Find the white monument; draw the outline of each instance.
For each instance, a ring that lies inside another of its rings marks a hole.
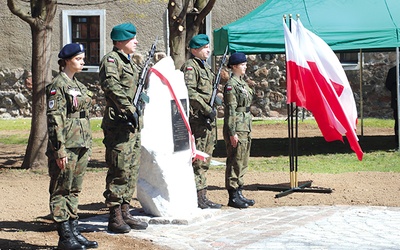
[[[165,57],[154,65],[150,74],[148,91],[149,101],[146,105],[144,113],[144,128],[141,133],[142,141],[141,164],[138,177],[137,192],[137,197],[146,213],[154,216],[169,217],[181,217],[190,216],[200,210],[197,206],[197,194],[192,166],[192,148],[189,134],[184,120],[188,123],[187,116],[188,118],[189,103],[187,89],[184,80],[184,74],[180,71],[175,69],[174,63],[171,57]],[[186,113],[183,118],[179,112],[180,108]],[[181,108],[174,97],[182,103]]]

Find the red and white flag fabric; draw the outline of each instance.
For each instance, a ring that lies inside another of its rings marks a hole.
[[[343,134],[345,134],[349,142],[351,148],[356,154],[359,160],[362,160],[363,154],[356,135],[357,113],[355,102],[351,88],[344,71],[337,57],[327,44],[320,38],[305,28],[300,21],[292,20],[292,32],[290,32],[284,21],[284,27],[286,54],[287,76],[287,103],[295,102],[297,106],[303,107],[312,112],[319,127],[326,141],[343,140]]]

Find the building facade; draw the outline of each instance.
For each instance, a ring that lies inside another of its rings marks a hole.
[[[157,51],[168,53],[167,34],[167,11],[168,0],[115,0],[111,1],[67,0],[58,1],[57,10],[53,23],[51,63],[54,75],[58,70],[57,55],[62,46],[71,42],[79,42],[85,45],[87,61],[84,71],[76,76],[84,83],[97,93],[98,98],[94,107],[94,116],[102,115],[101,91],[96,84],[98,65],[103,55],[112,49],[110,34],[112,27],[123,22],[132,22],[137,26],[138,54],[146,55],[156,37],[158,37]],[[13,14],[7,7],[0,9],[0,35],[2,39],[0,47],[0,117],[8,117],[29,116],[30,103],[29,80],[29,72],[31,68],[31,32],[28,24]],[[395,63],[395,53],[390,52],[364,54],[363,76],[360,81],[359,65],[357,61],[357,55],[340,55],[341,59],[353,61],[353,65],[346,72],[353,90],[359,111],[365,117],[379,117],[390,118],[392,114],[390,108],[390,93],[384,87],[384,82],[387,70]],[[285,116],[286,109],[285,100],[286,85],[284,55],[253,55],[249,61],[247,74],[256,91],[254,107],[254,116],[264,117]],[[264,2],[264,0],[225,0],[216,2],[211,14],[207,19],[207,33],[211,35],[213,30],[219,28],[244,16]]]

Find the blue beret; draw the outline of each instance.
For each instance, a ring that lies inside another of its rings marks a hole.
[[[120,24],[114,27],[113,28],[111,32],[111,39],[114,41],[123,41],[131,39],[135,37],[136,33],[136,27],[131,23],[122,23],[124,24]]]
[[[59,58],[63,59],[67,59],[71,58],[76,55],[83,53],[84,53],[84,48],[82,44],[76,43],[69,43],[71,44],[66,44],[61,50],[58,55]]]
[[[236,52],[232,54],[229,59],[228,63],[228,67],[232,66],[230,65],[235,65],[245,62],[247,62],[247,59],[245,54],[240,52]]]
[[[204,46],[205,45],[209,44],[209,39],[207,35],[205,34],[200,34],[195,36],[190,40],[189,47],[190,48],[200,48]]]

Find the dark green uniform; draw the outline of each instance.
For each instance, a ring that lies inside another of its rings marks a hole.
[[[100,82],[106,98],[106,104],[105,111],[101,125],[104,133],[104,138],[103,142],[106,147],[106,162],[109,168],[106,179],[106,189],[104,193],[107,207],[113,207],[121,204],[130,202],[136,187],[137,177],[140,164],[140,156],[141,144],[140,129],[135,131],[134,133],[130,132],[126,117],[134,113],[136,109],[132,103],[137,87],[139,75],[139,69],[126,54],[114,47],[113,51],[104,56],[100,65]],[[143,126],[141,117],[139,117],[139,128]]]
[[[91,152],[92,138],[89,117],[89,112],[91,104],[91,92],[81,83],[75,79],[71,80],[66,74],[62,72],[46,87],[47,104],[47,116],[49,140],[47,153],[49,161],[49,174],[51,179],[49,188],[50,196],[50,208],[53,218],[57,222],[61,222],[78,218],[78,196],[82,189],[82,185],[83,179]],[[69,158],[64,170],[60,170],[55,160],[64,157]]]
[[[198,58],[192,58],[185,62],[181,69],[184,72],[185,82],[187,86],[190,105],[190,113],[189,120],[192,132],[195,138],[197,150],[204,152],[210,155],[206,162],[197,160],[192,163],[193,167],[197,191],[207,188],[206,177],[206,173],[209,168],[212,154],[214,150],[216,140],[215,125],[216,127],[215,121],[211,124],[213,128],[211,131],[206,128],[206,120],[212,111],[212,107],[209,104],[212,93],[215,75],[211,70],[210,66]]]
[[[225,86],[224,93],[224,100],[225,108],[223,133],[227,151],[225,183],[227,189],[229,190],[236,189],[244,184],[243,176],[244,176],[247,170],[251,144],[251,123],[252,119],[250,111],[250,107],[252,100],[253,93],[252,89],[248,87],[247,83],[243,79],[236,76],[232,76]],[[230,142],[230,136],[234,136],[237,133],[239,141],[236,148],[233,147]]]

